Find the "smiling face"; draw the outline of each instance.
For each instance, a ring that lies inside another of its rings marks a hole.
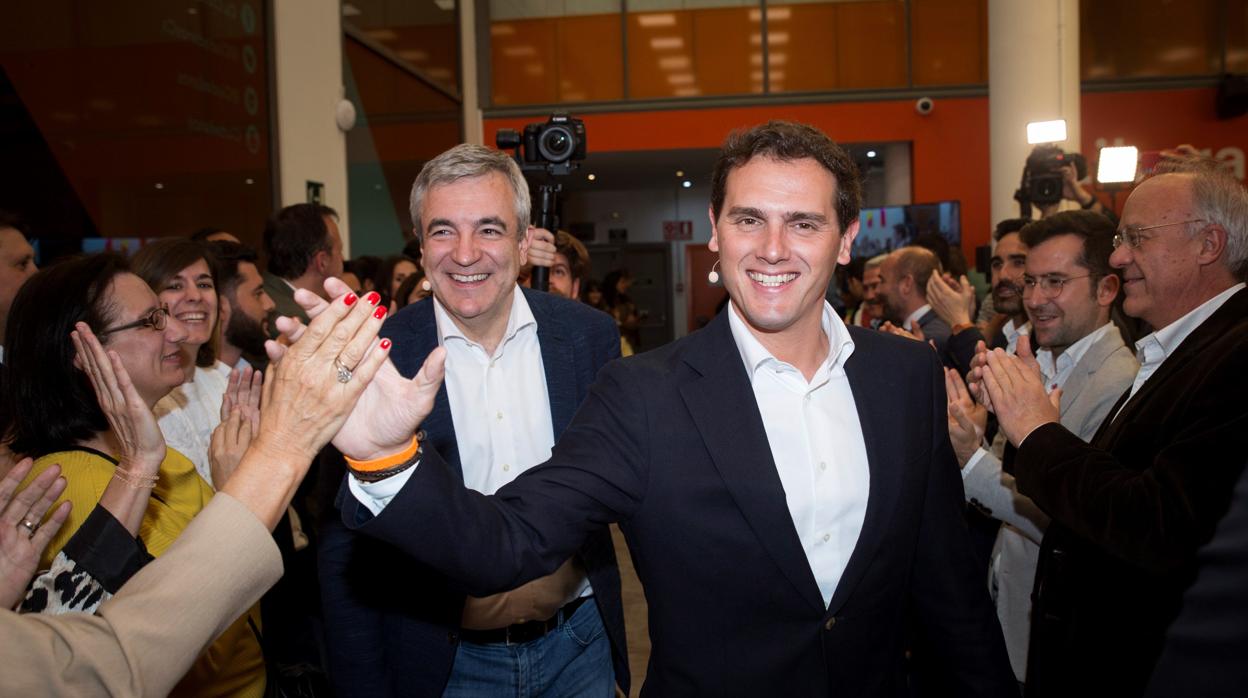
[[[422,239],[422,264],[435,296],[465,333],[473,338],[489,331],[505,329],[520,266],[525,262],[529,241],[527,229],[517,230],[514,194],[507,179],[499,173],[492,172],[482,176],[461,179],[449,184],[432,187],[422,201],[419,219],[425,226]]]
[[[825,294],[837,263],[849,263],[851,246],[858,229],[857,221],[841,233],[834,204],[837,186],[834,176],[810,157],[787,162],[760,155],[728,173],[722,212],[717,221],[712,214],[712,237],[708,248],[720,253],[720,270],[725,286],[739,314],[756,333],[819,331]]]
[[[1028,250],[1016,231],[1002,236],[993,249],[990,265],[990,280],[992,287],[993,306],[997,312],[1009,315],[1019,315],[1022,311],[1022,302],[1023,276],[1025,272]]]
[[[1109,319],[1109,309],[1117,293],[1118,279],[1111,275],[1097,281],[1090,276],[1090,270],[1078,263],[1084,251],[1084,241],[1079,235],[1067,234],[1050,238],[1030,249],[1026,261],[1026,275],[1035,279],[1065,279],[1061,292],[1051,297],[1038,287],[1025,290],[1024,304],[1033,327],[1032,334],[1037,345],[1048,348],[1056,354],[1104,325]]]
[[[1110,255],[1110,264],[1120,270],[1123,278],[1124,310],[1128,315],[1142,319],[1155,329],[1162,329],[1205,301],[1201,279],[1201,260],[1202,236],[1193,233],[1201,228],[1201,223],[1180,224],[1196,218],[1190,179],[1177,175],[1161,175],[1145,181],[1133,191],[1124,208],[1119,230],[1163,225],[1167,226],[1140,232],[1141,243],[1137,249],[1123,243]]]
[[[207,261],[200,259],[177,273],[165,282],[158,298],[169,310],[171,315],[184,325],[187,333],[186,346],[193,352],[209,341],[218,318],[218,300],[215,286]]]
[[[143,326],[121,330],[106,335],[103,339],[104,348],[117,352],[138,393],[150,408],[173,389],[184,382],[186,376],[182,358],[182,345],[187,340],[188,332],[177,318],[170,315],[164,329],[159,331]],[[131,323],[147,315],[161,304],[157,296],[141,278],[133,274],[123,273],[114,278],[105,294],[107,305],[111,310],[110,327],[116,327]]]

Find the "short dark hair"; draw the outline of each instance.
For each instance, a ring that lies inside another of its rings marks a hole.
[[[221,228],[208,226],[195,231],[190,237],[191,240],[204,243],[209,242],[208,238],[217,233],[228,232]]]
[[[851,259],[850,263],[843,267],[847,279],[856,279],[860,281],[864,278],[867,257],[859,256]]]
[[[0,230],[10,228],[16,230],[25,238],[29,240],[31,237],[31,230],[22,218],[16,214],[5,210],[0,209]]]
[[[159,295],[174,276],[184,269],[201,260],[206,261],[213,283],[214,291],[219,285],[219,273],[216,259],[207,244],[183,238],[165,238],[146,244],[137,251],[131,260],[131,269]],[[197,366],[208,367],[216,363],[215,340],[220,330],[217,316],[210,319],[213,325],[212,336],[209,341],[199,347],[195,360]]]
[[[392,300],[390,292],[395,270],[400,263],[407,262],[413,264],[419,270],[420,266],[417,261],[404,255],[393,255],[385,259],[375,279],[375,291],[381,295],[383,304],[387,304]]]
[[[1032,222],[1032,219],[1016,218],[1006,219],[999,222],[992,234],[992,240],[997,243],[1006,235],[1019,232],[1023,227]]]
[[[424,280],[424,272],[418,267],[417,271],[405,278],[404,280],[396,290],[393,301],[397,309],[401,309],[409,305],[409,298],[416,289],[417,285]]]
[[[294,279],[304,274],[317,252],[333,250],[325,217],[337,218],[337,211],[321,204],[303,203],[285,207],[267,221],[263,234],[263,242],[268,260],[268,271],[284,279]]]
[[[560,230],[555,233],[555,241],[556,253],[561,254],[568,260],[570,274],[574,280],[583,282],[587,277],[589,270],[590,262],[588,249],[581,241],[565,231]]]
[[[244,245],[230,241],[222,240],[208,242],[207,245],[216,261],[218,294],[233,298],[242,279],[239,268],[242,263],[251,263],[259,268],[258,261],[258,254],[250,248]]]
[[[1030,222],[1019,233],[1022,242],[1032,248],[1050,239],[1064,235],[1075,235],[1083,240],[1083,248],[1077,263],[1092,274],[1094,287],[1099,280],[1110,275],[1119,275],[1116,269],[1110,266],[1109,259],[1113,251],[1113,238],[1117,230],[1114,222],[1102,214],[1090,211],[1079,210],[1061,212],[1046,218]]]
[[[712,172],[711,207],[715,220],[719,219],[726,194],[726,182],[731,171],[744,165],[756,157],[767,157],[786,162],[809,158],[813,159],[833,175],[836,183],[836,198],[835,205],[839,228],[843,232],[858,219],[861,203],[861,190],[857,166],[847,152],[822,132],[810,125],[774,120],[747,130],[743,129],[732,132],[725,141]]]
[[[4,391],[0,391],[0,402],[13,452],[36,457],[66,449],[109,428],[87,375],[74,366],[75,351],[70,335],[76,322],[84,322],[97,333],[114,322],[117,309],[107,301],[107,291],[116,277],[130,270],[126,259],[118,254],[107,253],[65,260],[39,271],[22,285],[12,304],[8,318],[3,374]]]

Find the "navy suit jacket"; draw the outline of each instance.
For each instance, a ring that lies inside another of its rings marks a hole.
[[[504,589],[550,572],[592,532],[612,520],[620,522],[649,604],[652,651],[643,695],[760,696],[905,695],[904,658],[910,628],[933,654],[945,695],[1018,695],[981,569],[973,562],[963,518],[962,487],[947,433],[943,377],[934,352],[921,344],[869,330],[849,328],[857,347],[845,366],[864,433],[870,472],[870,490],[862,532],[829,607],[825,606],[790,515],[753,392],[724,312],[704,329],[657,350],[607,365],[547,463],[532,469],[490,497],[467,490],[436,449],[429,449],[403,489],[376,518],[358,503],[344,502],[344,522],[363,533],[400,547],[430,565],[472,584],[474,594]]]
[[[388,544],[355,534],[333,521],[323,532],[319,564],[332,680],[339,696],[440,696],[449,677],[455,654],[464,600],[464,587]],[[612,317],[584,305],[541,292],[522,290],[536,321],[555,437],[568,425],[601,366],[619,356],[619,335]],[[619,575],[610,532],[598,526],[564,557],[578,554],[584,564],[611,644],[617,682],[627,692],[629,679]],[[432,300],[426,299],[395,314],[382,328],[381,335],[394,341],[391,359],[402,376],[413,376],[438,343]],[[462,471],[445,384],[422,428],[426,433],[425,448],[441,453],[448,473],[462,486]],[[353,517],[358,504],[343,484],[337,501]],[[457,532],[446,541],[463,541],[464,532]],[[425,533],[413,527],[406,534],[418,538]]]

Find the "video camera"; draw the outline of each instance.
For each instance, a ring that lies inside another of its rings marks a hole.
[[[570,175],[587,155],[586,132],[584,122],[565,113],[555,113],[547,121],[525,125],[522,134],[514,129],[500,129],[496,135],[496,146],[501,150],[514,150],[516,161],[523,172],[540,175],[543,181],[537,181],[533,224],[555,233],[559,227],[557,195],[561,192],[562,184],[548,180],[558,177]],[[548,289],[548,268],[534,265],[530,279],[530,287],[544,291]]]
[[[545,122],[532,123],[525,126],[522,134],[514,129],[500,129],[496,136],[496,144],[499,149],[515,150],[517,162],[525,172],[542,172],[554,176],[570,175],[586,157],[587,148],[584,122],[565,113],[555,113]]]
[[[1028,157],[1023,172],[1021,184],[1014,197],[1020,204],[1022,218],[1031,218],[1031,205],[1050,205],[1060,202],[1063,197],[1064,182],[1061,169],[1065,166],[1073,163],[1076,169],[1076,180],[1083,180],[1087,175],[1087,163],[1080,153],[1068,153],[1053,145],[1038,145]]]

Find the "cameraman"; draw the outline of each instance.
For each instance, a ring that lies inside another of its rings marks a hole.
[[[1083,158],[1076,153],[1065,153],[1057,146],[1050,144],[1041,144],[1034,148],[1025,165],[1023,185],[1015,196],[1023,205],[1022,218],[1032,218],[1029,209],[1033,205],[1038,211],[1038,218],[1047,218],[1058,212],[1073,210],[1089,210],[1109,216],[1109,212],[1079,178],[1079,169],[1086,168]],[[1061,192],[1059,199],[1055,190],[1048,185],[1036,186],[1042,178],[1052,183],[1052,176],[1060,174]]]
[[[1069,162],[1059,167],[1063,180],[1062,201],[1045,206],[1037,205],[1041,218],[1047,218],[1056,213],[1063,211],[1082,209],[1104,214],[1108,213],[1101,202],[1080,181],[1077,177],[1076,163]]]

